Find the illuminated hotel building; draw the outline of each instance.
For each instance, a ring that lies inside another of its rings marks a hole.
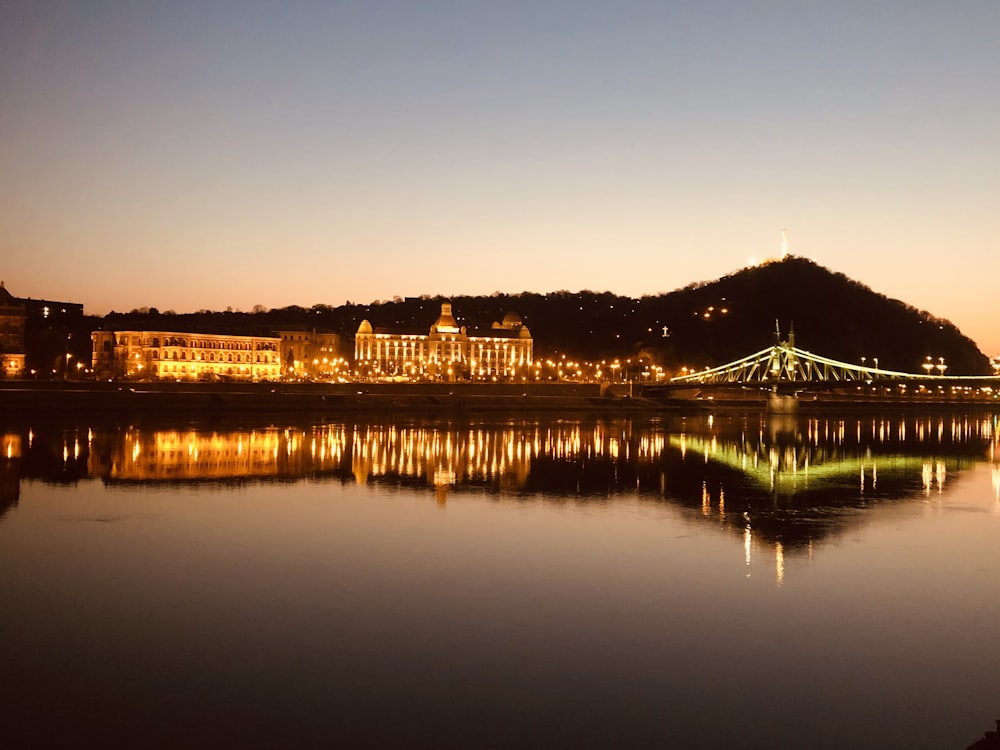
[[[150,379],[188,379],[276,380],[281,374],[280,350],[281,339],[277,337],[203,334],[155,331],[94,331],[92,335],[93,347],[93,366],[96,378],[123,377]]]
[[[533,342],[530,332],[516,312],[509,312],[486,332],[470,335],[465,326],[459,326],[452,313],[452,305],[442,302],[440,315],[427,334],[393,329],[373,328],[368,320],[362,321],[355,335],[355,361],[358,369],[367,369],[375,376],[425,376],[452,379],[465,375],[475,378],[514,379],[532,364]]]

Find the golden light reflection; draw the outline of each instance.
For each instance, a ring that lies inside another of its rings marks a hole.
[[[418,488],[443,505],[463,490],[509,491],[518,499],[548,492],[606,497],[633,491],[657,502],[679,500],[688,518],[724,531],[736,546],[742,542],[747,575],[754,557],[759,561],[774,547],[776,581],[783,585],[785,552],[791,560],[813,546],[809,536],[818,532],[808,526],[811,499],[846,492],[853,510],[895,495],[903,485],[909,498],[943,493],[949,477],[962,469],[961,454],[950,455],[958,442],[969,442],[977,461],[991,460],[992,505],[1000,515],[1000,444],[996,418],[920,418],[838,420],[821,418],[773,422],[762,417],[735,421],[725,416],[671,430],[663,421],[652,426],[624,418],[590,422],[513,420],[497,424],[454,424],[444,419],[406,424],[332,424],[258,427],[252,430],[143,429],[135,427],[106,431],[75,430],[51,440],[45,432],[39,439],[53,465],[61,450],[65,478],[78,477],[82,456],[92,476],[120,482],[163,482],[333,478],[345,483],[391,483]],[[8,459],[18,454],[20,446],[5,438],[0,446]],[[836,520],[837,510],[824,513],[821,524]],[[797,523],[782,526],[792,516]]]
[[[0,436],[0,446],[2,446],[2,452],[6,459],[10,460],[21,457],[21,436],[15,433],[7,433]]]
[[[780,541],[775,543],[776,577],[776,583],[779,587],[783,584],[784,576],[784,556],[782,543]]]
[[[933,493],[939,494],[943,493],[947,475],[946,464],[942,461],[938,461],[932,462],[928,461],[923,463],[921,471],[921,476],[924,495],[929,496]]]
[[[314,433],[313,439],[324,444],[323,457],[301,456],[298,447],[304,441],[301,432],[269,429],[251,431],[205,432],[193,430],[173,430],[149,431],[132,428],[126,430],[121,442],[91,453],[91,471],[120,481],[176,481],[297,476],[304,476],[313,471],[338,465],[345,448],[343,429],[316,427],[307,430]],[[97,454],[109,453],[110,459],[99,459]],[[99,435],[94,442],[102,442]]]

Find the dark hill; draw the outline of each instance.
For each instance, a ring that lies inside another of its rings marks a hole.
[[[772,345],[777,322],[785,335],[793,327],[798,347],[841,361],[872,364],[876,357],[881,368],[920,373],[926,356],[944,357],[951,374],[988,374],[992,371],[987,357],[951,323],[879,294],[859,283],[803,258],[790,257],[733,273],[713,282],[696,284],[674,292],[636,299],[595,292],[505,295],[488,298],[454,298],[454,308],[469,318],[515,308],[532,330],[539,353],[562,352],[591,359],[645,354],[667,367],[718,365]]]
[[[794,326],[797,346],[817,354],[852,363],[877,361],[882,368],[918,373],[927,356],[944,357],[950,374],[989,374],[989,359],[951,323],[884,296],[855,281],[802,258],[789,257],[669,293],[635,299],[604,292],[587,291],[450,297],[456,318],[471,329],[486,329],[510,310],[518,312],[533,333],[537,357],[561,355],[590,360],[644,356],[671,369],[721,364],[772,345],[777,320],[784,335]],[[341,333],[348,348],[362,318],[377,326],[428,329],[438,316],[443,298],[426,296],[360,305],[291,307],[251,313],[205,312],[177,315],[147,311],[110,314],[97,324],[121,330],[131,328],[170,330],[263,333],[285,328],[314,328]]]
[[[972,340],[962,334],[953,324],[871,290],[864,285],[803,258],[791,257],[740,271],[710,283],[692,286],[671,294],[642,299],[641,304],[651,316],[672,320],[669,346],[660,346],[664,353],[683,358],[697,352],[703,359],[693,365],[719,364],[772,344],[776,320],[785,334],[793,326],[798,347],[845,362],[860,363],[863,357],[870,365],[875,357],[882,368],[918,373],[927,356],[944,357],[952,374],[990,374],[989,360]]]

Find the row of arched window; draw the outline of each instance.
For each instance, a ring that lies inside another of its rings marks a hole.
[[[219,354],[217,360],[215,352],[209,352],[206,356],[205,352],[199,352],[196,358],[193,352],[190,360],[247,363],[255,362],[259,364],[269,364],[277,362],[277,357],[271,354],[238,354]],[[170,352],[164,351],[161,358],[159,351],[152,351],[152,359],[158,359],[178,361],[188,360],[187,351],[181,351],[178,355],[177,351]]]
[[[207,339],[189,339],[181,337],[164,337],[162,341],[162,347],[185,347],[212,350],[255,351],[277,351],[277,342],[253,342]],[[161,345],[161,339],[154,336],[148,345],[158,349]]]
[[[242,372],[246,373],[246,367],[239,368],[219,366],[206,368],[202,372],[209,374],[220,374],[237,375]],[[162,365],[161,374],[177,373],[188,374],[188,368],[184,365]],[[197,374],[196,370],[192,367],[191,374]]]

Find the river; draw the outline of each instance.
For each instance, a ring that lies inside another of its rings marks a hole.
[[[756,412],[625,417],[565,415],[333,418],[318,422],[144,420],[132,424],[22,419],[0,424],[0,643],[4,746],[463,748],[966,748],[1000,717],[1000,595],[1000,424],[996,413],[915,411],[814,413],[779,418]]]

